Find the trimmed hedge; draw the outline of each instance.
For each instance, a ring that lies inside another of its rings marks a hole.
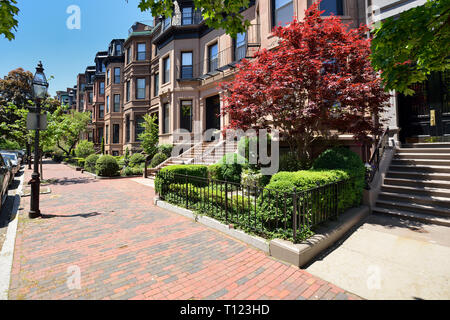
[[[218,180],[224,180],[222,175],[221,172],[221,165],[219,164],[212,164],[214,165],[209,165],[207,169],[208,173],[208,177],[209,179]]]
[[[129,166],[134,167],[136,167],[140,165],[140,164],[145,162],[145,156],[143,154],[139,153],[135,153],[130,157]]]
[[[104,155],[99,158],[98,159],[95,166],[97,176],[109,177],[118,176],[119,166],[116,159],[113,156],[109,155]]]
[[[160,174],[158,174],[154,182],[155,186],[155,190],[160,194],[162,186],[167,186],[173,183],[184,183],[185,179],[181,177],[174,178],[171,174],[194,176],[192,177],[207,178],[208,176],[208,170],[207,166],[203,165],[172,165],[161,169]],[[203,186],[207,185],[207,181],[202,180],[204,179],[200,179],[195,181],[187,181],[197,186]]]

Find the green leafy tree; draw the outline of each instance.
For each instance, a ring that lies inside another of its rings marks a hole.
[[[18,7],[14,5],[17,4],[17,0],[0,0],[0,34],[3,34],[7,39],[11,41],[15,38],[13,31],[17,31],[18,22],[15,18],[19,12]]]
[[[75,149],[76,156],[81,158],[85,158],[90,155],[95,153],[94,145],[93,142],[87,141],[88,140],[83,140],[79,142]]]
[[[70,113],[66,113],[68,107],[61,106],[53,113],[48,115],[48,126],[47,130],[41,132],[41,136],[44,144],[52,144],[65,153],[68,158],[80,140],[81,134],[85,132],[88,124],[90,123],[90,113],[74,111]]]
[[[202,10],[202,15],[205,20],[206,25],[215,29],[224,29],[226,33],[234,37],[235,37],[237,33],[245,32],[246,28],[251,24],[242,16],[241,12],[243,8],[248,8],[250,1],[248,0],[194,0],[193,2],[196,9]],[[151,10],[153,16],[170,16],[173,14],[174,10],[173,0],[140,0],[139,8],[143,11]]]
[[[450,66],[450,0],[428,0],[425,4],[403,12],[398,16],[386,19],[379,28],[374,30],[374,38],[371,45],[372,53],[372,64],[375,69],[380,72],[386,89],[393,90],[409,95],[415,92],[409,88],[411,84],[424,81],[431,72],[448,70]]]
[[[0,77],[0,105],[3,105],[9,102],[14,104],[20,108],[24,108],[29,105],[29,101],[32,97],[32,92],[31,83],[33,79],[33,75],[30,71],[26,71],[20,67],[16,69],[12,70],[2,80]]]
[[[144,121],[141,125],[145,130],[138,136],[141,141],[141,145],[145,153],[152,158],[158,152],[159,134],[159,128],[157,123],[157,119],[156,115],[151,116],[147,114],[143,116]]]

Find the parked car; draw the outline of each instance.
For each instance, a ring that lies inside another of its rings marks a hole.
[[[3,207],[3,205],[7,198],[8,194],[8,190],[10,182],[11,176],[11,172],[10,172],[2,155],[0,153],[0,199],[1,199],[0,203],[0,207]]]
[[[1,151],[0,154],[3,156],[4,160],[10,159],[8,160],[10,160],[13,167],[13,175],[15,175],[20,169],[20,161],[16,153],[11,152],[7,152]],[[6,166],[6,163],[5,164]]]
[[[19,150],[1,150],[0,153],[2,153],[15,154],[17,158],[17,164],[19,167],[19,169],[23,162],[23,156]]]
[[[11,185],[14,180],[15,173],[14,172],[16,169],[13,165],[10,159],[4,159],[6,163],[6,167],[7,166],[10,173],[9,185]]]

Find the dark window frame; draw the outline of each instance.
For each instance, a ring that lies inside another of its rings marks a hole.
[[[112,140],[112,144],[119,144],[120,142],[120,125],[118,124],[113,124]],[[117,132],[116,130],[117,127]]]
[[[180,78],[183,79],[192,79],[193,77],[193,51],[182,51],[181,54],[181,63]],[[186,54],[190,54],[191,58],[191,64],[189,65],[184,65],[183,62],[183,55],[185,55]]]
[[[165,56],[167,57],[163,58],[163,84],[169,83],[170,81],[170,71],[171,67],[170,62],[170,56]]]
[[[169,133],[170,127],[170,103],[164,103],[163,106],[163,123],[162,133],[165,134]],[[167,118],[167,122],[166,124],[166,120]]]
[[[136,99],[141,100],[146,99],[146,87],[147,83],[146,78],[136,78],[135,85],[136,83]],[[143,80],[144,82],[144,86],[143,88],[139,88],[139,80]],[[143,96],[141,96],[139,95],[140,91],[142,93],[143,91]]]
[[[119,113],[121,109],[121,105],[120,101],[121,95],[119,94],[114,94],[113,96],[114,100],[113,105],[113,112],[118,113]],[[116,97],[118,97],[118,102],[116,102]],[[118,108],[115,107],[118,106]]]
[[[120,84],[121,82],[121,68],[119,67],[115,67],[114,70],[114,84]],[[116,72],[118,69],[118,75]]]
[[[144,42],[140,42],[136,44],[136,49],[137,47],[136,54],[136,60],[139,61],[145,61],[147,57],[146,53],[147,49],[147,44]],[[143,51],[139,51],[139,47],[140,45],[144,45],[145,50]],[[141,55],[139,54],[143,54],[144,56],[143,58],[139,56]]]
[[[272,27],[274,27],[278,26],[278,22],[276,20],[276,13],[280,8],[277,9],[276,6],[276,0],[271,0],[271,9]],[[290,3],[292,5],[293,16],[295,14],[294,1],[292,0],[290,2]],[[283,7],[289,4],[289,3],[288,3],[283,6]],[[280,26],[284,26],[283,24]]]
[[[215,43],[208,45],[208,72],[211,72],[215,70],[219,67],[218,63],[219,53],[219,49],[218,42],[215,42]],[[212,56],[212,50],[215,46],[217,48],[217,52],[214,59]]]

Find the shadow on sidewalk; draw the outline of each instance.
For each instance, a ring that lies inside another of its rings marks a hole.
[[[71,218],[75,217],[88,218],[97,216],[102,214],[96,212],[93,212],[89,213],[82,214],[66,215],[54,215],[48,214],[50,215],[42,214],[42,219],[62,218]]]
[[[95,179],[87,177],[80,177],[80,178],[60,179],[47,179],[42,182],[43,184],[48,185],[67,185],[82,184],[93,183],[97,182]]]

